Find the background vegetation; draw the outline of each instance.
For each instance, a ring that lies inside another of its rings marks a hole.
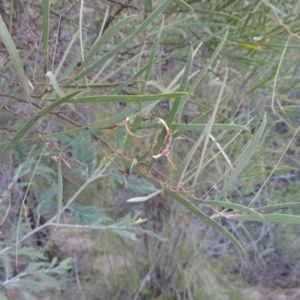
[[[281,288],[299,286],[299,160],[299,117],[299,4],[295,1],[115,1],[12,1],[0,2],[0,45],[1,119],[0,177],[1,199],[0,299],[137,299],[259,299],[245,288],[257,285]]]

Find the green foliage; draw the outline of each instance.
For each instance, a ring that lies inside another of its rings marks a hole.
[[[0,172],[2,243],[0,257],[4,272],[1,287],[8,299],[11,291],[19,291],[19,298],[38,299],[42,292],[52,292],[59,298],[65,288],[60,280],[73,265],[78,290],[85,299],[76,262],[58,252],[46,258],[45,244],[56,237],[55,232],[63,232],[66,240],[57,242],[62,248],[70,242],[72,230],[84,231],[87,239],[96,232],[101,236],[101,242],[112,252],[113,244],[138,250],[124,269],[119,270],[121,279],[130,269],[135,270],[132,281],[128,278],[120,288],[119,280],[105,285],[103,299],[117,298],[127,289],[125,299],[138,299],[141,294],[146,300],[164,297],[183,299],[217,297],[223,289],[223,279],[212,273],[208,275],[218,283],[216,290],[210,292],[203,287],[204,278],[191,264],[195,258],[196,240],[209,239],[203,243],[216,243],[213,251],[206,244],[202,251],[213,252],[224,244],[226,254],[236,251],[239,258],[248,246],[246,240],[254,241],[259,226],[272,223],[299,224],[298,188],[282,191],[277,182],[279,172],[287,178],[288,185],[299,180],[296,171],[299,102],[293,95],[299,89],[298,32],[297,4],[292,1],[274,4],[268,1],[151,1],[132,1],[128,4],[111,3],[109,8],[78,0],[71,5],[45,0],[41,5],[28,2],[25,6],[17,1],[7,8],[0,4],[3,13],[0,17],[1,52],[7,54],[7,59],[0,62],[1,82],[1,129]],[[199,236],[190,225],[194,222],[226,237],[224,243],[203,233]],[[186,228],[186,233],[176,240],[171,231]],[[270,253],[270,247],[258,245],[257,250]],[[140,199],[128,203],[124,199]],[[104,251],[108,255],[121,255]],[[227,241],[237,248],[233,250]],[[195,240],[186,238],[191,234]],[[172,268],[164,270],[161,265]],[[208,266],[201,262],[206,271]]]
[[[108,173],[108,175],[116,179],[118,183],[124,185],[124,183],[132,190],[143,195],[152,193],[157,191],[158,189],[151,183],[143,178],[139,178],[132,176],[127,176],[119,172],[117,169],[111,168]]]
[[[88,176],[94,171],[95,167],[97,164],[97,154],[95,146],[89,136],[82,136],[82,137],[76,141],[77,142],[72,144],[72,156],[75,160],[77,162],[76,167],[80,173],[84,176]]]
[[[31,262],[27,264],[25,268],[22,267],[23,270],[16,275],[13,274],[14,265],[15,261],[10,259],[9,255],[13,255],[13,253],[11,252],[2,256],[5,268],[5,280],[1,281],[1,286],[8,291],[11,290],[21,291],[23,295],[28,295],[29,299],[36,299],[34,294],[49,290],[55,291],[56,296],[60,293],[61,283],[59,279],[54,276],[61,276],[62,279],[71,267],[72,260],[66,260],[58,264],[55,258],[52,262],[40,261],[35,261],[39,259],[45,259],[41,251],[39,251],[33,248],[23,247],[18,250],[20,260],[25,261],[25,258],[30,258]]]
[[[72,214],[79,223],[87,225],[98,224],[102,224],[112,220],[108,217],[103,215],[96,207],[90,206],[84,206],[77,204],[73,203],[69,208],[71,210]]]
[[[55,184],[53,184],[49,189],[45,191],[45,192],[41,197],[41,199],[36,208],[37,213],[40,215],[50,210],[53,205],[54,198],[56,194],[57,190],[57,185]]]

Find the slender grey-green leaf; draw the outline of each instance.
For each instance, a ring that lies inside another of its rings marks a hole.
[[[49,57],[49,23],[50,5],[50,1],[48,0],[43,0],[43,10],[42,8],[43,14],[43,52],[44,58],[43,56],[44,69],[44,73],[45,75],[48,71]]]
[[[147,196],[143,196],[131,198],[125,201],[133,203],[134,202],[143,202],[148,200],[152,198],[161,192],[163,190],[159,190]]]
[[[79,18],[79,31],[80,47],[81,51],[82,61],[84,61],[84,55],[83,38],[83,34],[82,36],[83,29],[82,22],[83,16],[84,4],[84,0],[80,0]]]
[[[211,226],[223,234],[240,250],[245,253],[245,251],[241,245],[227,229],[222,226],[211,219],[201,211],[195,206],[178,193],[164,186],[157,180],[154,177],[150,176],[148,171],[144,169],[137,166],[132,167],[129,161],[122,158],[120,159],[126,167],[131,168],[135,172],[136,172],[144,178],[151,182],[158,189],[163,189],[165,193],[172,197],[175,200],[181,204],[191,212],[206,222]]]
[[[169,127],[173,130],[179,130],[183,132],[188,131],[203,131],[207,125],[205,124],[196,124],[192,123],[190,124],[172,123]],[[213,124],[212,129],[213,130],[225,131],[234,130],[234,131],[239,130],[245,130],[249,131],[249,128],[245,126],[241,125],[233,124]],[[155,128],[159,128],[163,129],[165,127],[161,124],[154,123],[152,124],[144,124],[139,126],[140,129]]]
[[[94,84],[67,84],[63,86],[66,88],[72,88],[81,89],[85,89],[90,88],[88,89],[108,88],[117,87],[124,83],[125,82],[114,82],[116,83],[112,83]]]
[[[300,201],[298,202],[294,202],[278,204],[266,206],[261,207],[257,208],[253,208],[253,210],[260,212],[260,211],[265,212],[267,212],[280,209],[285,209],[295,207],[299,207],[300,205]]]
[[[228,208],[243,212],[250,214],[254,214],[258,219],[259,217],[261,221],[265,221],[265,220],[262,214],[256,212],[255,210],[239,204],[227,202],[227,201],[206,200],[196,199],[198,198],[191,198],[194,200],[202,204],[206,205],[219,207],[224,208]]]
[[[166,188],[164,188],[165,193],[172,197],[173,199],[177,201],[185,207],[190,211],[203,220],[209,225],[213,227],[215,229],[220,232],[226,237],[239,249],[244,253],[245,253],[245,251],[242,246],[237,240],[227,229],[210,218],[195,206],[183,197],[178,193]]]
[[[171,93],[158,94],[150,95],[102,95],[86,96],[82,97],[74,98],[73,99],[69,98],[64,102],[66,103],[94,103],[115,102],[139,102],[152,101],[163,100],[175,97],[188,95],[188,93],[182,92],[175,92]],[[57,99],[47,99],[50,101],[57,101]]]
[[[273,213],[275,214],[262,214],[262,215],[267,222],[276,223],[293,224],[300,225],[300,216],[285,214],[277,214]],[[244,221],[253,221],[262,222],[262,220],[259,216],[252,214],[247,214],[243,215],[236,216],[232,215],[227,215],[226,217],[233,220]]]
[[[64,97],[65,95],[64,91],[62,89],[59,85],[57,80],[56,79],[54,74],[50,71],[48,71],[45,76],[48,77],[55,91],[59,97]]]
[[[276,114],[276,112],[274,106],[275,99],[275,95],[277,80],[280,68],[284,57],[287,49],[287,47],[289,43],[291,35],[289,35],[286,43],[281,56],[280,59],[276,72],[275,78],[274,80],[274,84],[272,96],[272,103],[271,105],[273,113]]]
[[[2,41],[10,57],[15,69],[17,74],[18,74],[21,84],[27,96],[30,97],[29,84],[28,85],[29,80],[26,76],[24,71],[22,62],[15,44],[0,14],[0,38]]]

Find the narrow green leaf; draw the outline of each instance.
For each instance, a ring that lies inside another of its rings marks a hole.
[[[294,207],[298,207],[300,206],[300,202],[292,202],[288,203],[285,203],[273,205],[265,206],[257,208],[253,208],[253,210],[266,212],[281,209],[291,208]]]
[[[67,101],[71,98],[81,92],[81,90],[79,90],[69,94],[64,97],[58,99],[45,108],[40,111],[30,118],[24,126],[15,136],[10,142],[0,153],[0,159],[1,159],[17,144],[32,126],[36,123],[39,118],[45,115],[54,109]]]
[[[190,211],[203,220],[209,225],[213,227],[215,229],[220,232],[226,237],[239,249],[244,253],[245,253],[245,251],[242,246],[230,232],[224,227],[213,220],[211,219],[201,211],[198,208],[188,201],[183,197],[177,193],[169,189],[165,188],[164,189],[165,193],[172,197],[175,200],[181,204]]]
[[[266,124],[266,115],[264,115],[264,117],[260,126],[253,138],[247,150],[244,154],[239,163],[236,167],[233,173],[229,179],[224,186],[222,190],[218,195],[217,198],[219,199],[225,194],[228,189],[236,180],[240,174],[244,169],[257,148],[258,145],[263,134]]]
[[[175,200],[181,204],[190,211],[203,220],[208,224],[223,234],[239,249],[244,253],[245,253],[245,251],[241,245],[227,229],[222,226],[211,219],[201,211],[198,208],[188,201],[178,193],[169,189],[165,187],[158,181],[151,177],[146,175],[148,172],[147,170],[145,174],[145,171],[139,167],[133,165],[132,170],[140,175],[144,178],[151,182],[158,189],[162,189],[163,187],[164,192],[170,196]],[[120,159],[126,167],[131,168],[130,162],[120,157]]]
[[[125,82],[117,82],[115,83],[94,84],[67,84],[63,86],[66,88],[72,88],[81,89],[85,89],[90,88],[88,89],[105,88],[110,88],[117,87],[124,83]]]
[[[191,198],[194,200],[202,204],[206,205],[219,207],[224,208],[228,208],[243,212],[250,214],[254,214],[258,219],[259,217],[261,221],[265,221],[265,220],[262,214],[258,213],[253,209],[246,207],[242,205],[228,202],[224,201],[208,200],[203,200],[195,198]]]
[[[106,54],[103,56],[96,62],[89,67],[78,74],[74,77],[74,80],[77,80],[87,75],[93,71],[98,68],[109,59],[114,56],[122,50],[132,41],[148,27],[152,22],[158,18],[158,17],[164,10],[172,1],[173,0],[166,0],[136,29],[133,33],[122,42]]]
[[[54,133],[31,138],[21,139],[20,142],[39,140],[44,138],[48,138],[63,135],[74,132],[82,130],[85,130],[83,134],[78,135],[73,141],[74,143],[84,135],[85,136],[88,134],[93,133],[98,130],[103,130],[107,129],[106,126],[110,125],[114,125],[121,122],[122,121],[127,117],[129,117],[135,114],[139,111],[139,106],[135,106],[131,108],[120,112],[106,119],[94,122],[85,126],[79,127],[64,131],[62,131]],[[0,143],[0,146],[9,144],[9,142],[3,142],[5,143]],[[147,107],[148,106],[152,104],[144,103],[143,107]],[[87,130],[88,126],[89,127],[91,128]]]
[[[289,35],[286,43],[281,56],[278,64],[274,81],[273,91],[272,96],[272,103],[271,105],[273,113],[276,114],[274,106],[275,99],[275,95],[277,80],[280,68],[287,49],[287,47],[289,43],[291,35]]]
[[[173,130],[179,130],[183,132],[188,131],[203,131],[206,126],[206,124],[196,124],[192,123],[190,124],[172,123],[170,127]],[[245,130],[249,131],[249,128],[245,126],[241,125],[231,124],[213,124],[212,130],[228,131],[229,130]],[[153,123],[155,124],[144,124],[139,127],[140,129],[155,128],[164,128],[163,124],[159,124]]]
[[[11,36],[0,14],[0,38],[2,41],[10,57],[15,69],[17,74],[18,74],[21,84],[27,96],[30,97],[29,84],[28,85],[29,80],[26,76],[24,71],[22,62],[17,49]]]
[[[262,214],[262,215],[267,222],[276,223],[293,224],[300,225],[300,216],[291,215],[287,214]],[[262,222],[262,219],[256,215],[252,214],[248,215],[241,215],[239,216],[227,215],[227,218],[234,220],[243,221],[253,221]]]
[[[76,98],[71,99],[70,97],[64,102],[67,103],[97,103],[102,102],[100,103],[111,102],[139,102],[152,101],[163,100],[175,97],[188,95],[188,93],[184,92],[174,92],[172,93],[157,94],[151,95],[101,95],[87,96]],[[59,101],[56,99],[48,99],[46,100],[53,101]]]
[[[43,0],[43,44],[43,49],[44,55],[43,59],[44,65],[44,73],[45,75],[48,71],[49,59],[49,23],[50,5],[50,1],[48,0]]]
[[[186,41],[188,38],[186,34],[185,31],[182,30],[178,28],[168,28],[168,26],[166,26],[163,30],[163,35],[167,36],[170,35],[174,34],[174,33],[179,35],[183,35],[182,36]]]
[[[79,37],[80,43],[81,57],[83,62],[84,60],[84,51],[83,42],[83,38],[82,31],[83,33],[82,22],[83,16],[84,4],[84,0],[80,0],[79,18]]]
[[[54,74],[50,71],[49,71],[44,75],[47,77],[48,77],[55,91],[59,97],[64,97],[65,95],[64,91],[62,89],[59,85],[57,80],[56,79]]]
[[[147,196],[143,196],[131,198],[125,201],[128,202],[132,202],[130,203],[137,202],[143,202],[148,200],[152,198],[161,192],[163,190],[159,190]]]

